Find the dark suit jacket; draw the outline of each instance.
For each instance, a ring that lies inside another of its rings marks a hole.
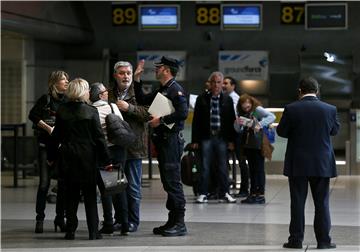
[[[100,123],[98,112],[96,108],[81,102],[68,102],[59,106],[56,117],[56,125],[52,134],[52,138],[61,145],[58,151],[58,157],[60,166],[59,176],[63,178],[69,183],[85,183],[96,184],[97,171],[100,165],[106,165],[110,163],[109,155],[102,129]],[[57,144],[54,148],[55,153],[57,150]]]
[[[330,137],[337,134],[340,125],[337,118],[337,112],[336,107],[321,101],[317,98],[312,96],[307,96],[286,106],[279,124],[277,128],[278,135],[288,139],[285,158],[284,171],[284,176],[305,176],[328,177],[333,177],[337,176],[335,160],[335,157]]]
[[[199,95],[196,101],[192,125],[192,143],[201,143],[202,140],[210,139],[210,107],[211,93],[207,92],[202,93],[204,94]],[[235,115],[232,98],[226,94],[221,93],[219,103],[220,101],[220,112],[221,124],[220,135],[225,141],[230,142],[234,142],[235,138],[235,131],[233,126],[235,119]]]

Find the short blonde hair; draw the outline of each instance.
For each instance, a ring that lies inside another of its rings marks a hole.
[[[59,91],[57,89],[56,84],[65,77],[68,81],[69,77],[69,75],[65,72],[61,70],[58,70],[51,72],[49,76],[48,81],[49,94],[56,99],[60,98],[58,96]]]
[[[66,94],[70,101],[82,101],[87,102],[89,95],[87,96],[85,95],[89,93],[89,85],[87,81],[81,78],[77,78],[71,81],[70,82],[68,88],[66,91]]]

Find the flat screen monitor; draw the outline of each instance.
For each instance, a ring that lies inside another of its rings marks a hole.
[[[306,5],[306,9],[305,28],[308,30],[326,30],[333,29],[331,30],[340,29],[347,29],[347,3],[311,3]]]
[[[143,31],[146,30],[180,30],[180,9],[179,5],[139,5],[139,30]]]
[[[222,4],[221,7],[221,28],[224,30],[262,30],[262,4]]]

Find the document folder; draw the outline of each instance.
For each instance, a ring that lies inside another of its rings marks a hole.
[[[160,93],[157,93],[157,94],[151,105],[148,110],[149,113],[153,116],[160,117],[168,115],[174,112],[175,110],[173,106],[171,101],[166,97]],[[174,125],[174,123],[170,124],[165,124],[170,130]]]

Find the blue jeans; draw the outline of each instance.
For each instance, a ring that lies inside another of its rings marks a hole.
[[[207,195],[208,191],[209,181],[209,176],[212,164],[217,162],[218,166],[217,169],[219,188],[219,197],[223,197],[229,190],[229,183],[227,169],[227,143],[221,138],[217,136],[214,136],[209,139],[203,140],[201,144],[202,160],[202,168],[200,180],[199,191],[200,194]]]
[[[110,196],[106,196],[102,195],[101,197],[103,209],[104,224],[109,226],[113,224],[112,205],[114,205],[115,213],[115,221],[122,224],[127,225],[128,223],[128,210],[127,202],[126,191],[121,192],[121,193]],[[125,162],[126,154],[126,150],[119,146],[114,145],[109,147],[110,154],[113,160],[113,164],[121,163],[123,168]]]
[[[141,189],[142,167],[142,159],[127,159],[125,166],[125,174],[128,180],[128,186],[126,190],[128,206],[128,218],[129,224],[133,224],[137,227],[140,222],[140,216],[139,212],[140,212]]]

